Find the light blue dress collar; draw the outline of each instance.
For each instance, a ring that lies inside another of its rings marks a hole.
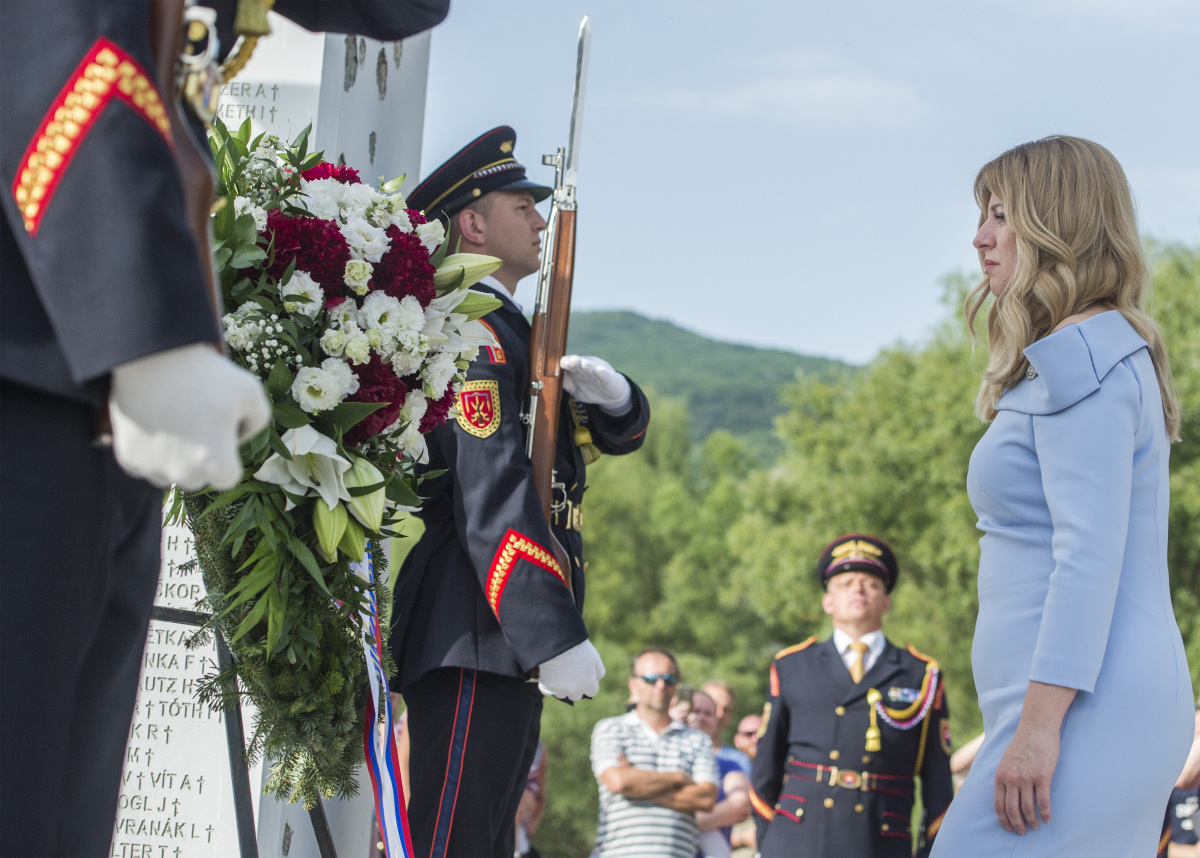
[[[1126,357],[1149,346],[1119,311],[1104,312],[1065,327],[1035,342],[1024,349],[1024,353],[1036,375],[1023,380],[1003,394],[997,402],[997,410],[1007,410],[1034,415],[1051,414],[1067,408],[1094,392],[1111,369]]]

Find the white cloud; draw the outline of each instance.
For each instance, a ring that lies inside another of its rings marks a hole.
[[[817,127],[863,127],[880,128],[910,125],[928,109],[913,88],[904,82],[840,56],[825,51],[803,50],[761,56],[748,63],[742,80],[713,87],[678,87],[640,91],[629,96],[634,103],[714,120],[735,119],[758,119],[776,123]]]

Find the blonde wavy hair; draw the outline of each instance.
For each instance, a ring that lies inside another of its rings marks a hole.
[[[1065,318],[1096,307],[1118,310],[1147,343],[1160,386],[1167,432],[1171,440],[1179,440],[1180,409],[1163,337],[1155,321],[1144,310],[1151,284],[1128,182],[1120,165],[1108,150],[1093,142],[1069,136],[1053,136],[1014,147],[983,166],[975,179],[974,194],[980,209],[980,226],[986,221],[992,194],[1004,203],[1006,219],[1016,238],[1017,262],[1004,291],[986,313],[989,359],[975,403],[976,414],[986,422],[996,417],[996,403],[1004,392],[1023,378],[1028,365],[1022,349],[1052,332]],[[990,294],[988,276],[966,297],[965,312],[970,335],[976,339],[975,318]]]

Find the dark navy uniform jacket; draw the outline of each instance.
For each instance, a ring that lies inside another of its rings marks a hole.
[[[422,484],[429,495],[420,514],[427,528],[396,575],[391,646],[399,670],[392,686],[401,692],[427,672],[440,667],[464,667],[522,679],[536,666],[589,637],[581,615],[585,586],[580,532],[555,525],[554,534],[569,555],[571,569],[559,570],[550,547],[550,530],[532,481],[532,467],[525,451],[525,428],[520,419],[528,386],[530,325],[510,301],[484,317],[500,344],[499,349],[483,349],[471,367],[457,406],[464,414],[428,435],[429,468],[449,471]],[[632,410],[617,418],[592,405],[577,406],[598,449],[605,454],[625,454],[642,446],[650,409],[640,389],[632,383]],[[555,462],[556,474],[573,506],[581,502],[586,485],[584,462],[575,439],[569,397],[564,391]]]
[[[0,6],[0,86],[4,93],[4,128],[0,140],[0,355],[0,377],[51,394],[102,407],[108,373],[122,363],[189,343],[221,340],[196,247],[185,222],[182,187],[155,102],[162,103],[157,91],[147,96],[141,80],[153,86],[154,67],[149,44],[149,0],[5,0]],[[311,0],[278,0],[274,9],[305,26],[395,40],[433,26],[445,16],[449,0],[397,0],[393,2],[335,2]],[[228,33],[234,2],[218,0],[219,24]],[[34,197],[43,200],[30,228],[23,202]],[[140,98],[133,98],[103,78],[109,69]]]
[[[817,643],[814,638],[777,654],[770,668],[770,693],[752,772],[752,799],[758,831],[760,854],[766,858],[789,856],[912,856],[914,832],[909,831],[914,791],[913,775],[920,775],[924,809],[924,841],[916,853],[925,856],[953,794],[949,762],[950,748],[948,712],[938,663],[910,648],[902,651],[890,642],[860,682],[855,685],[832,640]],[[880,696],[873,723],[868,696],[873,688]],[[868,748],[867,734],[873,724],[879,730],[876,748]]]

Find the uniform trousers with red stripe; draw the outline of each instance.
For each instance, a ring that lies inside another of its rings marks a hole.
[[[512,858],[515,842],[515,816],[538,743],[543,698],[536,683],[465,668],[441,668],[429,672],[403,691],[409,717],[411,794],[408,812],[415,858],[442,858],[446,856]]]

